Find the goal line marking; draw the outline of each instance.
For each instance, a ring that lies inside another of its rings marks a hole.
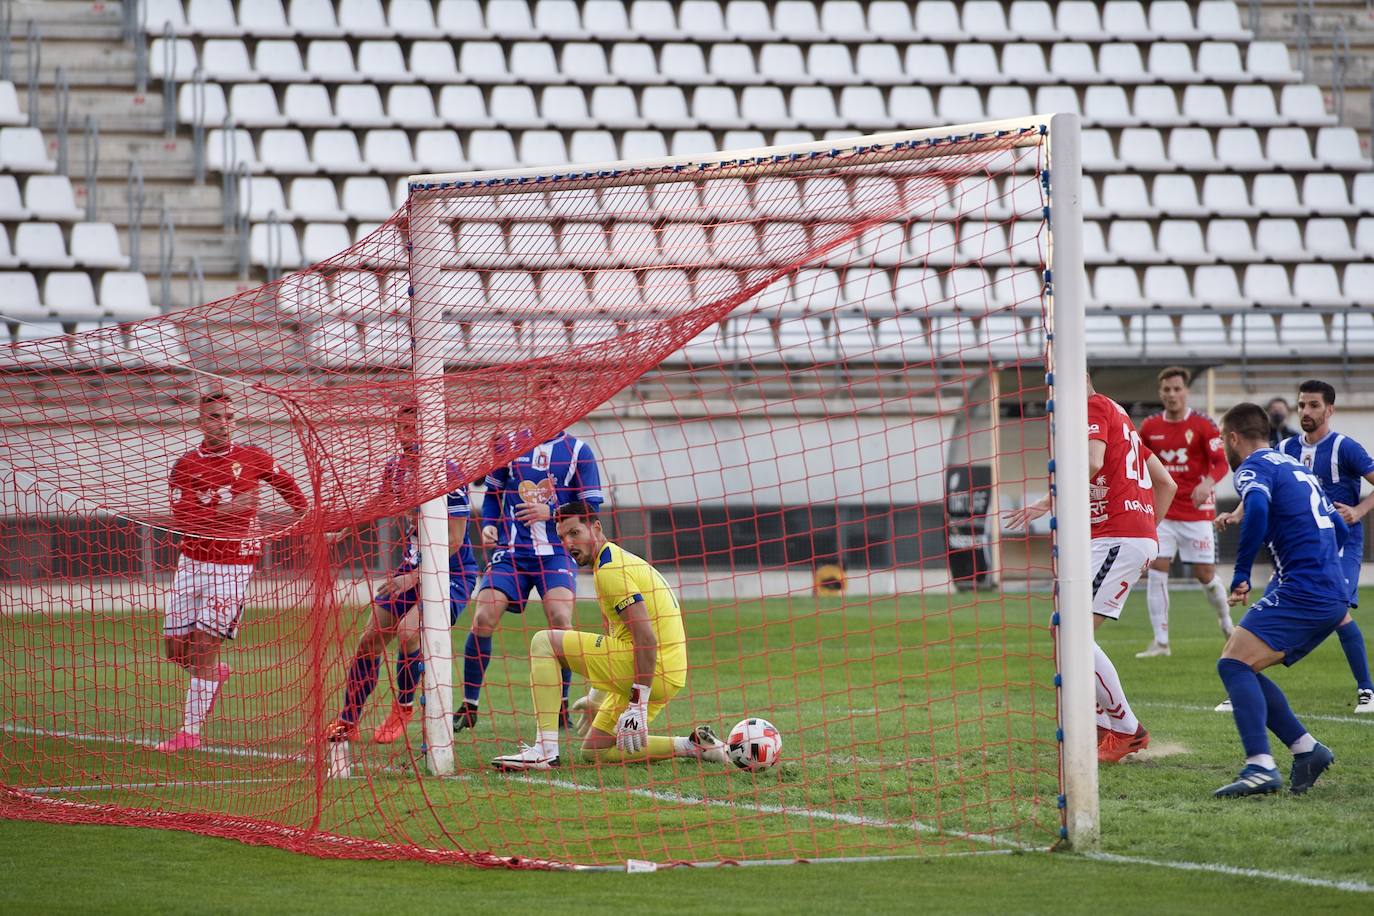
[[[1301,719],[1367,726],[1374,726],[1374,715],[1329,715],[1309,713],[1294,712]],[[1146,708],[1165,709],[1170,709],[1178,711],[1204,713],[1222,717],[1229,715],[1224,713],[1217,713],[1213,707],[1207,706],[1140,700],[1132,703]]]
[[[1361,893],[1374,893],[1374,885],[1358,880],[1329,879],[1284,872],[1277,872],[1218,864],[1154,859],[1101,852],[1083,854],[1083,858],[1098,861],[1121,864],[1142,865],[1185,871],[1205,872],[1240,877],[1264,879],[1316,887]]]

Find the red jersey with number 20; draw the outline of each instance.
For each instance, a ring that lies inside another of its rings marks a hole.
[[[1106,450],[1102,467],[1095,478],[1090,481],[1090,503],[1091,533],[1093,538],[1115,537],[1157,539],[1152,484],[1146,463],[1151,452],[1143,445],[1129,416],[1116,402],[1101,394],[1092,394],[1088,400],[1088,438],[1106,443]]]
[[[268,453],[257,447],[232,444],[224,452],[207,452],[198,447],[184,454],[174,465],[169,482],[174,522],[184,535],[180,550],[189,559],[218,564],[255,564],[262,554],[262,543],[257,537],[256,511],[223,516],[220,509],[240,494],[256,490],[260,482],[268,484],[278,491],[294,511],[303,511],[308,505],[307,499],[294,479],[278,465]]]
[[[1185,417],[1178,421],[1169,420],[1163,412],[1144,419],[1140,427],[1140,435],[1145,444],[1160,460],[1178,485],[1177,498],[1171,503],[1166,518],[1178,521],[1211,521],[1215,516],[1215,497],[1210,497],[1200,508],[1193,505],[1191,494],[1205,474],[1211,476],[1214,482],[1221,482],[1229,471],[1219,431],[1211,419],[1190,409]]]

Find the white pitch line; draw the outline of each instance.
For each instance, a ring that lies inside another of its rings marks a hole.
[[[907,822],[892,822],[845,812],[837,812],[826,809],[809,809],[717,799],[709,799],[680,795],[641,788],[626,789],[628,794],[653,800],[689,806],[703,806],[750,810],[758,813],[825,820],[849,825],[887,829],[910,829],[916,832],[935,834],[1029,851],[1040,850],[1046,847],[1028,845],[995,836],[943,829],[915,820]],[[591,791],[598,792],[604,791],[602,787],[583,784],[556,778],[541,778],[507,773],[504,778],[535,785],[547,785],[579,792]]]
[[[115,744],[131,744],[150,749],[155,748],[157,742],[150,739],[128,736],[89,734],[72,731],[38,728],[12,723],[1,723],[0,730],[13,734],[43,737],[71,739],[84,742]],[[307,759],[305,754],[292,755],[226,746],[205,745],[197,748],[197,752],[286,761],[294,761]]]
[[[1204,712],[1216,716],[1221,719],[1230,720],[1227,714],[1215,712],[1214,707],[1151,701],[1147,700],[1138,700],[1132,704],[1149,708],[1169,709],[1188,712]],[[1343,716],[1335,715],[1309,714],[1294,712],[1300,719],[1322,721],[1369,726],[1374,726],[1374,715],[1365,716],[1347,715]]]
[[[1257,878],[1316,887],[1361,893],[1374,893],[1374,885],[1360,881],[1318,878],[1305,875],[1231,866],[1220,864],[1161,860],[1099,852],[1082,854],[1084,858],[1105,862],[1135,865],[1144,865],[1186,871],[1195,871],[1251,878]]]
[[[194,787],[213,787],[235,785],[268,784],[294,782],[306,777],[217,780],[201,780],[88,785],[12,787],[19,791],[36,794],[87,793],[101,791],[124,791]]]

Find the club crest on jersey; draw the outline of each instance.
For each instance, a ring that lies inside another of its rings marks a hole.
[[[1234,478],[1234,485],[1237,491],[1243,495],[1246,488],[1255,483],[1256,479],[1256,472],[1252,469],[1243,469],[1236,472]]]
[[[231,472],[235,480],[239,479],[243,467],[240,462],[235,461],[231,465]]]
[[[518,491],[522,501],[526,503],[551,503],[555,495],[555,483],[552,477],[547,477],[537,483],[530,480],[522,480],[519,485]]]
[[[1193,430],[1189,429],[1185,431],[1185,442],[1190,445],[1193,440],[1194,436]]]

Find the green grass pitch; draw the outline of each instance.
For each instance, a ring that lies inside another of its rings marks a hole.
[[[498,873],[409,863],[326,861],[180,833],[8,822],[0,831],[0,855],[14,879],[0,883],[0,901],[13,909],[273,909],[355,911],[422,886],[470,892],[486,902],[550,902],[575,911],[603,908],[606,901],[750,899],[793,910],[833,908],[836,882],[843,882],[846,904],[905,910],[917,899],[943,910],[1023,912],[1108,906],[1125,911],[1234,906],[1239,894],[1269,887],[1328,908],[1367,908],[1370,897],[1334,885],[1364,886],[1374,846],[1374,779],[1366,769],[1374,723],[1352,715],[1353,683],[1335,639],[1278,679],[1309,728],[1337,753],[1337,765],[1309,795],[1218,803],[1209,794],[1239,767],[1239,746],[1230,718],[1210,711],[1222,694],[1213,668],[1221,640],[1198,592],[1181,592],[1173,600],[1173,658],[1134,660],[1150,637],[1141,596],[1134,596],[1123,622],[1098,632],[1154,742],[1149,754],[1102,771],[1103,850],[1119,856],[1281,873],[1328,883],[1300,888],[1255,876],[1183,871],[1030,852],[987,855],[988,849],[1046,846],[1054,828],[1053,698],[1044,635],[1023,622],[1043,619],[1044,601],[1020,596],[948,610],[940,600],[747,602],[713,614],[688,604],[694,666],[707,662],[665,715],[675,733],[703,720],[725,728],[744,712],[771,717],[784,732],[786,763],[764,778],[673,764],[610,770],[573,766],[547,779],[510,780],[487,770],[485,760],[530,737],[529,700],[519,650],[542,615],[510,620],[502,634],[482,728],[457,744],[461,777],[443,784],[425,779],[426,805],[409,770],[416,748],[355,754],[356,768],[372,776],[328,784],[327,829],[376,837],[380,815],[420,845],[493,849],[579,861],[933,855],[907,862],[661,872],[651,876]],[[196,782],[203,785],[61,793],[61,797],[195,810],[211,797],[231,811],[292,821],[314,800],[299,787],[300,684],[275,676],[262,658],[267,632],[249,629],[234,650],[243,675],[206,734],[215,747],[247,749],[255,756],[212,753],[163,762],[135,743],[36,740],[0,733],[5,780],[30,785],[70,785],[76,773],[96,774],[89,783]],[[156,658],[156,620],[129,619],[68,624],[59,645],[36,645],[36,630],[19,618],[0,622],[5,657],[26,656],[53,696],[107,710],[102,722],[74,709],[48,719],[91,732],[111,732],[137,709],[151,731],[176,724],[183,687]],[[83,663],[117,665],[123,680],[57,683],[51,670],[80,672]],[[254,626],[271,628],[278,657],[293,640],[284,623],[260,614]],[[365,723],[378,722],[391,692],[382,686]],[[583,603],[580,623],[590,626],[595,609]],[[16,713],[12,693],[6,721],[32,721]],[[335,643],[348,649],[351,620]],[[92,896],[70,894],[74,879]]]

